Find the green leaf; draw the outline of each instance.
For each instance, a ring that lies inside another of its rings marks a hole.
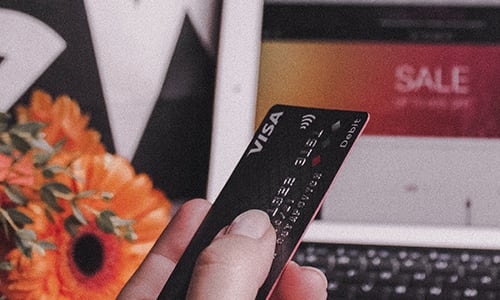
[[[0,145],[0,153],[8,156],[12,156],[13,152],[13,147],[11,145],[1,144]]]
[[[81,225],[79,221],[72,215],[70,216],[64,220],[64,227],[67,232],[73,237],[78,233],[78,230]]]
[[[11,185],[6,185],[5,190],[5,192],[9,199],[14,203],[20,205],[25,205],[28,201],[28,199],[17,186]]]
[[[53,151],[55,152],[59,152],[65,144],[66,143],[66,139],[64,138],[60,140],[53,145]]]
[[[36,243],[32,243],[31,245],[33,250],[37,251],[39,253],[43,256],[47,253],[46,252],[45,250],[52,250],[56,249],[56,245],[52,243],[45,241],[37,241]]]
[[[101,195],[102,199],[106,201],[111,201],[113,199],[114,195],[114,193],[110,192],[102,192]]]
[[[50,222],[54,224],[55,222],[54,218],[52,214],[48,208],[45,208],[44,211],[45,215]]]
[[[46,127],[47,126],[43,123],[39,122],[27,122],[23,123],[16,124],[11,128],[11,132],[19,133],[20,135],[27,134],[35,138],[44,127]]]
[[[51,153],[53,152],[53,148],[52,147],[43,137],[39,136],[40,137],[34,137],[29,140],[30,144],[31,144],[32,148],[37,148],[43,151],[45,151]]]
[[[8,131],[8,127],[9,127],[7,123],[4,123],[0,122],[0,133],[3,132],[4,132]]]
[[[39,168],[45,166],[48,162],[51,159],[52,155],[50,152],[44,151],[40,151],[34,155],[34,163],[35,167]]]
[[[83,225],[89,224],[88,223],[80,209],[78,208],[77,203],[74,199],[72,202],[71,200],[71,207],[73,214],[78,221]]]
[[[96,193],[96,191],[92,190],[86,190],[88,191],[83,191],[77,194],[76,197],[78,199],[88,198]]]
[[[110,217],[110,219],[113,222],[114,226],[119,227],[127,227],[132,225],[136,223],[135,222],[134,220],[122,219],[116,216]]]
[[[96,220],[96,224],[103,232],[108,233],[114,233],[115,229],[115,228],[112,221],[111,222],[111,217],[115,216],[115,213],[109,210],[104,210],[97,216]]]
[[[37,246],[38,245],[45,250],[56,250],[57,248],[57,246],[53,243],[47,241],[41,240],[37,242]]]
[[[9,231],[8,224],[6,220],[3,216],[3,215],[0,214],[0,221],[2,225],[3,229],[3,230],[7,239],[9,239]]]
[[[53,191],[64,194],[71,194],[72,192],[72,190],[67,186],[61,183],[57,182],[51,182],[42,186],[42,188],[45,188],[50,190]]]
[[[4,261],[0,262],[0,270],[5,271],[9,271],[13,270],[13,264],[12,266],[11,262],[7,261]]]
[[[31,148],[31,146],[29,142],[24,138],[15,133],[10,132],[12,133],[9,134],[13,147],[18,150],[22,153],[24,154],[30,150]]]
[[[3,123],[7,123],[9,122],[11,118],[10,114],[4,112],[0,112],[0,122]]]
[[[67,168],[64,167],[59,165],[52,165],[45,167],[42,172],[46,178],[52,178],[56,175],[55,174],[68,172],[67,171]]]
[[[33,220],[25,214],[14,208],[8,208],[6,210],[10,217],[15,223],[19,225],[32,224],[33,222]]]
[[[32,257],[32,250],[31,246],[27,246],[21,243],[17,242],[16,243],[16,247],[20,250],[23,255],[31,259]]]
[[[134,230],[130,227],[129,227],[125,229],[124,237],[125,239],[130,242],[136,241],[138,237]]]
[[[36,241],[36,234],[33,230],[29,229],[20,229],[16,231],[16,236],[24,242],[26,242],[27,243]]]
[[[0,132],[5,132],[8,128],[9,122],[11,118],[9,114],[1,112],[0,113]]]
[[[59,205],[57,201],[57,197],[53,194],[53,191],[49,188],[45,186],[42,186],[40,190],[40,194],[41,200],[47,204],[50,208],[57,212],[61,212],[65,210]]]
[[[34,250],[40,254],[40,255],[45,256],[46,252],[45,253],[45,249],[44,249],[36,243],[32,243],[34,244],[31,244],[31,249]]]
[[[50,179],[54,178],[55,174],[51,169],[48,169],[46,168],[42,170],[42,173],[43,177]]]
[[[36,240],[36,234],[33,230],[25,229],[20,229],[15,232],[15,242],[16,246],[26,257],[31,258],[32,254],[32,246],[33,244]]]

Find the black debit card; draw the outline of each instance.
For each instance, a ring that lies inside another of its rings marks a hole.
[[[319,211],[324,197],[355,141],[362,131],[370,115],[364,112],[330,110],[280,105],[276,105],[269,111],[232,174],[189,244],[163,289],[158,299],[184,299],[186,294],[192,272],[199,253],[210,244],[212,240],[222,228],[230,224],[236,216],[249,209],[259,209],[267,212],[276,231],[276,240],[275,257],[269,274],[256,299],[267,299],[286,264],[294,254],[306,228]]]

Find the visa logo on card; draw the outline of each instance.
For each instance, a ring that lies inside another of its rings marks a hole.
[[[253,141],[253,146],[251,146],[247,153],[247,156],[253,153],[260,152],[263,148],[263,146],[268,140],[274,130],[275,126],[277,126],[280,118],[284,112],[276,112],[271,114],[270,114],[266,122],[262,126],[260,132],[258,132]]]

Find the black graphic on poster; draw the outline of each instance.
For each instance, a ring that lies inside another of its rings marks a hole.
[[[163,190],[173,201],[205,196],[210,143],[215,66],[214,55],[210,56],[202,45],[188,15],[184,18],[184,23],[165,77],[163,81],[163,86],[136,151],[131,160],[137,172],[145,172],[151,177],[155,185]],[[9,0],[0,2],[0,13],[30,20],[45,31],[53,30],[56,36],[59,36],[64,46],[54,58],[16,99],[0,99],[0,104],[10,109],[19,104],[27,104],[34,89],[42,89],[55,97],[62,94],[66,94],[77,100],[83,112],[90,115],[90,126],[100,132],[103,142],[110,153],[116,151],[111,128],[93,43],[84,1],[44,1]],[[0,74],[7,69],[9,54],[2,49],[2,35],[0,31]],[[19,32],[9,32],[9,37],[20,36]],[[12,89],[20,89],[15,84]],[[16,25],[9,29],[15,31]]]
[[[137,170],[148,174],[157,182],[162,182],[171,198],[180,200],[184,198],[203,197],[206,191],[206,185],[210,144],[210,138],[212,115],[214,72],[215,66],[201,45],[188,16],[186,16],[181,33],[160,94],[134,158],[133,163]]]

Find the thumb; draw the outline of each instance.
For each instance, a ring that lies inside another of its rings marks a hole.
[[[207,248],[199,255],[188,290],[187,299],[255,299],[258,290],[265,280],[272,264],[275,246],[275,232],[266,213],[259,210],[250,210],[238,216],[229,226],[222,230]]]

